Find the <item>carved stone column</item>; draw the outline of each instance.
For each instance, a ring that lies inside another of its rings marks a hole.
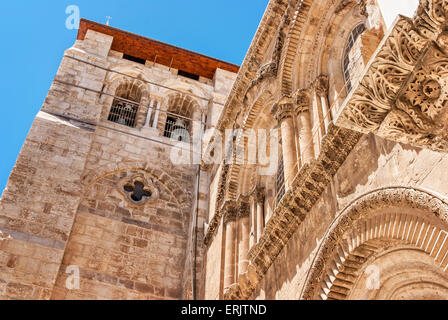
[[[284,166],[285,186],[286,190],[290,187],[297,173],[297,152],[295,138],[295,131],[293,115],[294,109],[293,99],[289,97],[284,97],[276,104],[275,104],[271,112],[280,124],[281,128],[282,146],[283,160]]]
[[[238,262],[239,260],[238,267],[238,274],[242,274],[247,272],[247,268],[249,263],[248,257],[249,245],[249,236],[250,232],[249,223],[250,207],[248,202],[242,201],[240,204],[238,215],[239,219],[239,230],[240,234],[238,248],[239,257]]]
[[[316,80],[314,85],[315,89],[319,102],[322,111],[323,121],[325,125],[324,129],[326,134],[328,127],[333,118],[328,101],[328,92],[329,88],[328,81],[328,77],[324,75],[320,75]]]
[[[144,127],[150,127],[150,121],[152,114],[154,106],[154,100],[152,100],[149,102],[149,106],[145,122]]]
[[[234,206],[230,205],[225,205],[224,210],[223,216],[225,228],[226,235],[225,240],[225,246],[224,269],[224,287],[225,289],[229,287],[236,282],[235,272],[236,254],[236,222],[237,212]]]
[[[309,107],[310,109],[310,100],[308,92],[304,90],[300,90],[297,95],[297,105],[295,111],[297,115],[299,141],[300,149],[300,153],[302,165],[310,162],[315,156],[314,152],[314,148],[312,130],[310,114]]]

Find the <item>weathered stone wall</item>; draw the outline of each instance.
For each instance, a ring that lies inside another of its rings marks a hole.
[[[448,163],[445,155],[427,150],[418,149],[379,138],[373,135],[366,135],[360,141],[336,174],[333,180],[317,203],[310,212],[266,274],[253,297],[257,299],[296,299],[300,297],[303,286],[312,263],[321,242],[338,212],[357,198],[370,191],[388,186],[405,186],[411,188],[423,188],[444,198],[448,197],[448,189],[443,183],[448,177],[448,173],[443,169]]]
[[[114,165],[123,167],[112,172],[106,172],[89,184],[85,191],[64,256],[63,265],[59,273],[57,287],[53,295],[54,299],[93,297],[109,299],[136,299],[147,298],[178,299],[182,297],[182,281],[185,264],[187,241],[191,241],[188,231],[193,203],[194,175],[194,168],[171,165],[167,148],[136,137],[132,137],[98,128],[86,168],[87,172],[98,172],[103,166]],[[120,193],[120,180],[138,174],[148,174],[160,194],[158,199],[143,205],[133,205]],[[81,291],[65,289],[66,266],[79,266],[81,270],[81,277],[85,283],[81,282]],[[136,163],[134,171],[132,165],[126,168],[126,160]],[[158,163],[164,163],[163,169]],[[87,278],[83,277],[84,271]]]

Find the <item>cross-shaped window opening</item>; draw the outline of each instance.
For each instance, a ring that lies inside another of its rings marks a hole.
[[[128,184],[124,186],[124,190],[128,193],[129,193],[132,200],[138,202],[142,200],[145,197],[149,198],[153,194],[149,191],[147,189],[146,191],[143,183],[139,181],[136,181],[132,184]]]

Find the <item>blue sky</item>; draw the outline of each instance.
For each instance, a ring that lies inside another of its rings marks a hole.
[[[2,88],[0,127],[0,150],[2,151],[0,163],[0,193],[2,192],[34,118],[42,104],[60,63],[64,50],[73,45],[78,30],[69,30],[64,26],[68,16],[65,12],[68,5],[78,5],[82,17],[102,23],[106,23],[106,16],[111,16],[110,26],[119,28],[237,64],[241,64],[269,0],[172,0],[168,1],[156,0],[78,0],[34,0],[0,0],[0,38],[2,42],[0,57],[2,74],[0,82]]]
[[[68,16],[65,12],[68,5],[78,5],[82,17],[102,23],[106,23],[106,16],[111,16],[110,25],[116,27],[237,64],[241,64],[269,0],[172,0],[168,1],[156,0],[38,0],[0,0],[0,37],[3,48],[0,52],[1,70],[0,84],[2,88],[0,127],[0,149],[2,153],[0,164],[0,194],[4,187],[34,118],[42,104],[61,60],[64,50],[70,47],[76,39],[77,30],[69,30],[64,26]],[[379,0],[386,20],[389,25],[399,12],[412,16],[418,0]]]

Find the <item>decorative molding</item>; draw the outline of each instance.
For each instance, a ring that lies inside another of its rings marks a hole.
[[[298,40],[303,29],[306,24],[311,7],[315,0],[301,0],[294,13],[285,43],[285,48],[283,52],[280,65],[281,75],[280,74],[281,92],[284,94],[290,94],[294,89],[292,88],[294,63],[296,62],[297,54],[297,50],[301,44]]]
[[[346,281],[348,277],[357,277],[356,272],[369,257],[386,245],[392,242],[400,242],[420,247],[435,259],[441,266],[448,263],[443,258],[448,251],[448,247],[444,247],[444,250],[433,250],[439,241],[433,237],[438,237],[442,241],[441,235],[443,230],[428,219],[433,216],[439,219],[444,223],[448,223],[448,206],[447,202],[425,191],[404,187],[390,187],[372,191],[357,199],[342,210],[323,239],[309,272],[300,299],[344,299],[350,291],[350,282]],[[430,228],[436,230],[429,238],[414,231],[426,228]],[[411,208],[428,212],[428,217],[413,214],[402,208]],[[344,271],[344,263],[350,260],[351,271],[349,276]],[[342,282],[346,284],[344,288],[334,285],[334,281]],[[377,211],[385,208],[398,210],[386,212]],[[448,238],[448,234],[445,230],[444,238]],[[358,239],[356,242],[351,239]]]
[[[295,99],[291,96],[285,95],[278,102],[274,104],[271,110],[271,113],[278,122],[280,123],[284,120],[293,116],[294,114]]]
[[[315,90],[318,95],[322,97],[323,95],[324,97],[328,96],[329,86],[329,77],[326,75],[321,75],[317,77],[312,86]]]
[[[253,88],[257,86],[262,82],[267,79],[276,77],[278,73],[281,56],[286,36],[286,31],[289,26],[290,22],[290,12],[295,1],[289,1],[288,7],[283,16],[277,32],[277,38],[274,47],[270,62],[260,67],[256,74],[256,77],[250,83],[245,92],[243,101],[243,105],[247,105],[248,95],[249,91]]]
[[[414,20],[403,17],[399,19],[381,44],[375,55],[368,65],[360,82],[350,94],[340,109],[336,121],[337,125],[364,133],[372,132],[384,138],[437,151],[448,152],[448,111],[445,106],[448,102],[448,59],[447,44],[448,34],[442,31],[447,27],[448,5],[447,1],[439,0],[421,0]]]
[[[250,214],[250,203],[248,202],[248,198],[247,198],[243,200],[241,199],[239,200],[238,215],[238,217],[242,218],[243,217],[248,217]]]
[[[205,233],[204,240],[204,244],[206,245],[210,244],[218,228],[221,219],[222,207],[224,203],[226,183],[228,176],[229,169],[229,165],[222,164],[223,167],[220,178],[216,203],[216,207],[217,209],[213,216]]]

